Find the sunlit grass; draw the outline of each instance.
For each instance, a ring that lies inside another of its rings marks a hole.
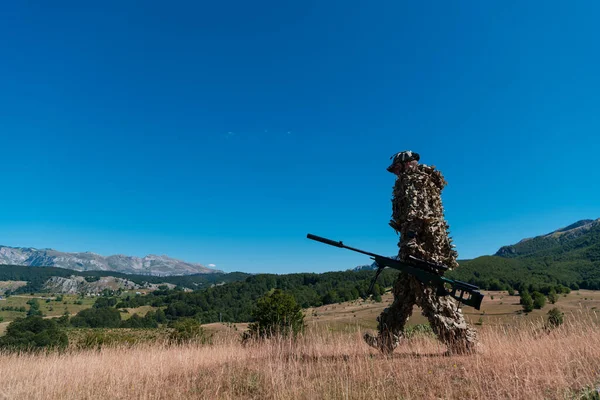
[[[360,332],[348,333],[318,329],[310,330],[296,342],[288,340],[266,342],[244,347],[239,343],[237,331],[216,336],[212,345],[169,346],[163,343],[138,344],[132,347],[106,348],[99,350],[72,350],[65,353],[0,355],[0,397],[26,399],[50,398],[71,399],[100,398],[122,399],[139,398],[220,398],[293,399],[350,398],[354,399],[443,398],[482,398],[555,399],[572,398],[600,384],[600,321],[596,314],[574,312],[567,315],[565,325],[553,331],[544,330],[541,322],[524,321],[519,327],[484,326],[479,329],[480,345],[476,355],[447,357],[443,355],[445,348],[431,338],[417,338],[404,342],[391,358],[383,357],[363,343]]]

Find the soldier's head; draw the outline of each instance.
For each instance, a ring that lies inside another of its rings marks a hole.
[[[406,171],[409,167],[417,165],[420,158],[419,154],[415,152],[409,150],[396,153],[391,157],[392,163],[387,169],[390,172],[399,175]]]

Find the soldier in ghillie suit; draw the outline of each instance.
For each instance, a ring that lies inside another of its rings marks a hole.
[[[402,261],[408,261],[410,256],[439,264],[445,264],[450,270],[457,267],[457,255],[448,232],[449,226],[445,220],[441,198],[441,192],[446,183],[441,173],[432,166],[419,164],[419,154],[406,150],[395,155],[388,171],[397,175],[392,198],[393,213],[390,225],[400,236],[398,258]],[[423,284],[415,278],[404,273],[400,273],[393,287],[394,302],[378,316],[378,336],[365,334],[365,341],[370,345],[381,350],[384,354],[390,354],[397,347],[402,336],[406,322],[411,315],[415,304],[421,307],[423,315],[427,317],[433,331],[443,343],[447,344],[449,353],[462,354],[474,351],[476,340],[475,331],[468,326],[458,306],[457,301],[448,296],[437,296],[436,288]]]

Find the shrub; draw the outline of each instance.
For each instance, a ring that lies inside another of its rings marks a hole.
[[[375,292],[372,297],[373,301],[377,302],[379,302],[377,303],[382,302],[382,298],[380,293],[379,292]]]
[[[546,302],[546,298],[543,294],[538,292],[534,292],[532,296],[533,296],[533,304],[534,308],[539,309],[543,308],[545,306]]]
[[[34,298],[29,300],[26,304],[30,305],[30,308],[27,313],[27,316],[41,316],[43,315],[39,308],[40,307],[39,302],[37,299]]]
[[[524,312],[528,313],[532,311],[534,307],[534,304],[533,299],[530,294],[526,291],[522,291],[524,292],[521,292],[520,300],[520,304],[522,305]]]
[[[128,320],[121,321],[120,326],[122,328],[158,328],[158,323],[156,317],[156,312],[150,311],[143,317],[141,317],[137,314],[133,314]]]
[[[558,296],[556,291],[553,289],[549,292],[548,296],[548,300],[549,300],[551,304],[555,304],[558,300]]]
[[[204,344],[210,342],[211,337],[207,335],[198,320],[191,318],[181,318],[171,323],[169,327],[173,329],[169,335],[170,341],[176,343],[199,342]]]
[[[414,325],[410,325],[405,328],[404,333],[404,337],[408,339],[419,336],[435,336],[434,332],[429,324],[418,324]]]
[[[264,296],[258,300],[252,314],[253,321],[249,326],[248,331],[244,338],[257,337],[264,338],[274,336],[281,336],[286,337],[291,334],[295,336],[304,329],[304,316],[294,297],[278,289]]]
[[[17,319],[8,326],[5,336],[0,337],[0,348],[15,351],[26,351],[57,348],[65,348],[68,344],[68,337],[58,326],[54,320],[50,319],[44,319],[39,316],[28,316],[30,317]]]
[[[563,324],[564,320],[564,313],[562,313],[559,309],[555,307],[550,310],[547,314],[548,318],[547,322],[547,326],[550,328],[554,328],[559,326]]]
[[[95,308],[106,308],[115,306],[117,304],[117,300],[115,298],[99,297],[95,302],[93,306]]]
[[[68,327],[69,325],[69,315],[68,311],[64,311],[66,312],[60,317],[55,319],[56,324],[62,327]]]
[[[71,325],[75,327],[100,328],[100,327],[111,328],[115,328],[119,326],[121,322],[120,312],[113,308],[90,308],[79,312],[75,317],[71,318]]]

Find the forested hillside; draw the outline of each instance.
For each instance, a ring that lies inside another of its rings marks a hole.
[[[257,299],[272,289],[278,288],[290,293],[303,308],[319,306],[353,300],[369,295],[368,289],[374,275],[374,271],[346,272],[331,272],[319,274],[306,273],[281,275],[263,274],[251,276],[244,280],[193,292],[158,290],[146,296],[136,296],[127,298],[118,303],[116,308],[137,307],[144,305],[165,306],[166,318],[173,319],[184,317],[199,317],[204,324],[221,320],[231,322],[245,322],[251,319],[250,313]],[[379,300],[384,287],[392,286],[398,271],[384,270],[373,289],[374,299]]]
[[[178,290],[159,289],[145,296],[133,295],[122,297],[117,305],[118,308],[137,307],[144,305],[164,307],[167,318],[196,317],[206,323],[219,321],[242,322],[250,320],[250,312],[256,300],[272,289],[278,288],[290,293],[302,307],[313,307],[353,300],[373,294],[375,300],[379,300],[384,288],[392,285],[397,274],[395,270],[385,270],[380,276],[371,294],[367,292],[375,271],[354,271],[332,272],[319,274],[311,273],[288,274],[282,275],[266,274],[250,275],[242,273],[220,274],[206,274],[189,276],[163,277],[139,276],[106,272],[79,272],[56,268],[12,266],[0,266],[0,280],[29,281],[28,285],[18,289],[16,292],[39,292],[47,280],[54,276],[66,277],[73,275],[80,275],[89,278],[100,276],[118,276],[140,284],[147,283],[171,283],[183,288],[196,288],[193,292]],[[212,283],[227,283],[210,287]]]
[[[594,231],[597,231],[600,226],[600,219],[596,220],[582,220],[570,225],[547,234],[531,238],[524,239],[515,244],[501,247],[495,255],[505,257],[514,257],[534,255],[539,255],[543,252],[552,254],[556,254],[570,251],[576,247],[585,247],[596,244],[599,244],[594,235]],[[582,240],[577,241],[575,240],[583,236]]]
[[[539,286],[562,284],[573,289],[581,288],[596,290],[600,290],[600,221],[584,220],[546,235],[524,240],[514,245],[501,248],[495,256],[484,256],[471,260],[461,262],[460,267],[448,275],[457,279],[467,281],[488,289],[506,289],[510,286],[516,288],[521,284]]]

